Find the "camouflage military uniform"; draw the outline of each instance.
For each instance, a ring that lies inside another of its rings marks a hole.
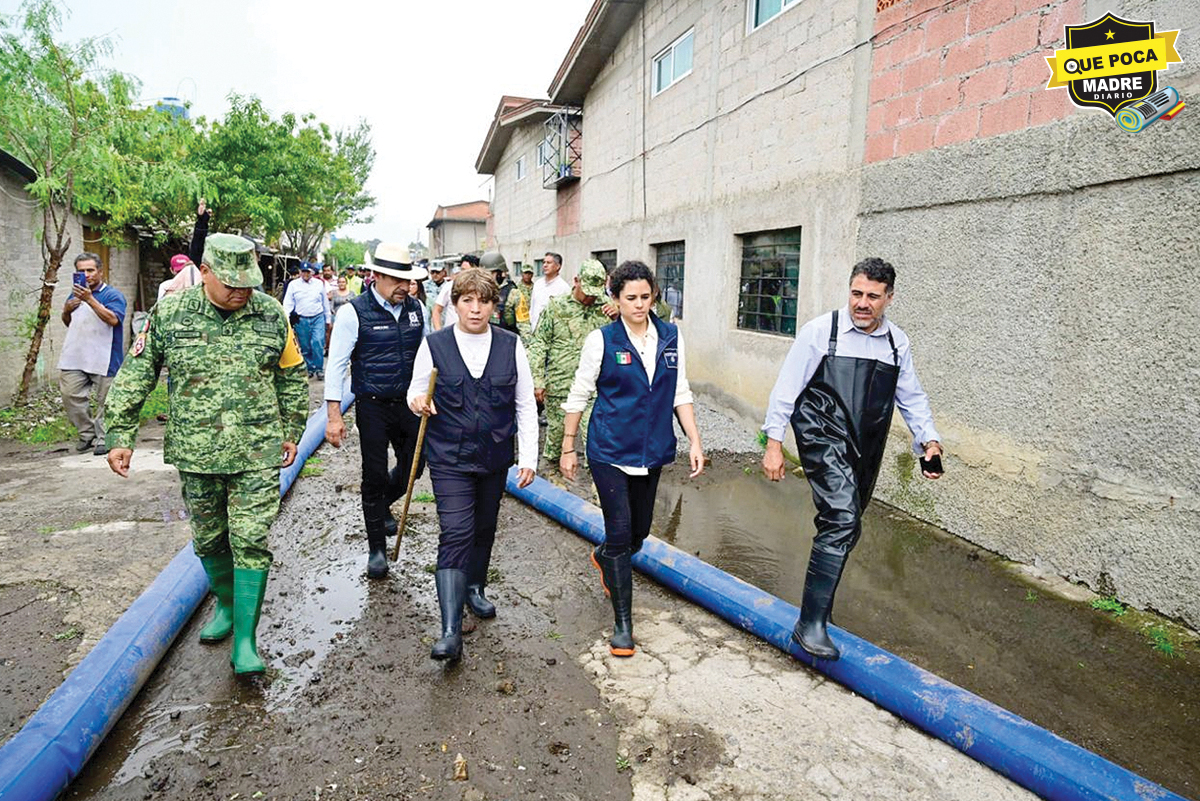
[[[532,337],[528,353],[536,389],[545,389],[545,410],[547,425],[543,455],[556,463],[561,454],[565,414],[561,407],[569,392],[578,364],[584,340],[589,333],[611,322],[602,310],[605,273],[599,261],[589,260],[580,269],[580,283],[585,293],[597,298],[593,305],[585,305],[574,297],[574,293],[553,297],[539,318],[538,326]],[[585,438],[591,407],[590,401],[582,416],[576,449],[581,455],[586,449]]]
[[[532,334],[529,313],[531,300],[532,286],[519,281],[510,296],[504,312],[506,322],[511,330],[514,325],[527,351],[531,345]]]
[[[298,441],[306,421],[308,394],[303,370],[281,362],[291,334],[281,304],[263,293],[253,292],[246,306],[224,318],[205,296],[203,285],[166,296],[152,309],[146,330],[140,333],[110,392],[112,424],[107,441],[111,448],[134,448],[139,408],[155,386],[164,364],[173,377],[169,398],[170,410],[165,437],[164,460],[179,469],[193,528],[198,557],[232,549],[236,566],[266,569],[272,560],[266,545],[266,533],[278,510],[281,443]]]
[[[268,547],[268,531],[279,510],[279,475],[283,442],[297,443],[307,418],[308,390],[298,347],[281,304],[262,292],[250,291],[243,307],[219,310],[201,284],[167,296],[154,307],[110,390],[110,424],[107,441],[112,465],[116,450],[134,449],[140,407],[156,385],[163,366],[170,370],[169,413],[163,459],[179,468],[183,494],[192,521],[193,547],[205,570],[217,601],[212,622],[201,631],[201,641],[218,641],[234,633],[232,660],[237,673],[261,673],[266,667],[257,654],[255,636],[272,555]],[[248,289],[263,281],[249,240],[218,233],[207,240],[202,266],[231,291]]]

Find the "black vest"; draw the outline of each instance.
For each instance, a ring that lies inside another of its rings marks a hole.
[[[378,302],[370,288],[350,301],[357,314],[359,326],[357,342],[351,356],[352,390],[355,395],[372,396],[386,398],[402,398],[406,395],[412,376],[414,360],[423,336],[423,314],[419,301],[407,296],[398,320]]]
[[[437,414],[429,418],[427,431],[428,463],[433,467],[469,473],[490,473],[507,468],[514,463],[514,437],[516,430],[517,336],[492,325],[492,340],[488,359],[483,374],[477,379],[471,376],[457,346],[452,326],[428,336],[427,340],[433,364],[438,373],[434,396]]]

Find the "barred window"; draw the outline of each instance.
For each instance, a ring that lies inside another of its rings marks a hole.
[[[685,245],[683,241],[656,244],[656,279],[664,301],[671,309],[675,320],[682,319],[684,277]]]
[[[617,250],[603,250],[601,251],[593,251],[591,255],[593,259],[600,261],[603,265],[607,273],[611,273],[617,265]]]
[[[741,235],[742,249],[737,324],[740,329],[773,333],[791,336],[796,333],[801,235],[801,227],[796,227]]]

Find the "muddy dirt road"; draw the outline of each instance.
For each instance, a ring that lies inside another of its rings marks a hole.
[[[635,629],[641,648],[633,660],[613,659],[604,644],[612,613],[588,564],[583,541],[510,498],[503,501],[492,591],[500,613],[467,636],[464,661],[449,669],[427,657],[438,620],[431,573],[437,540],[432,505],[419,506],[399,562],[384,582],[366,582],[357,491],[357,452],[353,435],[343,451],[320,450],[322,474],[299,479],[271,536],[276,558],[259,640],[272,668],[264,680],[238,681],[228,668],[226,645],[201,646],[196,638],[208,601],[65,798],[79,799],[540,799],[723,799],[832,798],[1013,799],[1033,797],[1008,781],[759,642],[638,578],[635,590]]]

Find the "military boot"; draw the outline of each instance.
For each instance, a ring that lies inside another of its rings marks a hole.
[[[259,673],[265,672],[265,665],[257,651],[256,634],[269,571],[240,568],[235,568],[233,588],[233,628],[234,640],[231,661],[236,674]]]
[[[208,578],[210,589],[215,599],[214,613],[209,623],[202,628],[200,635],[200,642],[218,642],[229,636],[233,628],[233,565],[231,553],[227,552],[199,558]]]
[[[593,551],[593,558],[600,568],[605,586],[610,591],[610,599],[614,614],[614,632],[610,642],[610,653],[619,657],[632,657],[635,652],[635,644],[632,633],[632,569],[630,552],[626,550],[616,556],[609,556],[602,547]]]
[[[496,617],[496,609],[493,603],[485,596],[484,592],[492,548],[490,544],[485,546],[477,545],[473,546],[466,573],[467,579],[465,600],[468,608],[477,618],[488,619]]]
[[[465,571],[456,569],[438,569],[435,574],[435,581],[441,616],[441,637],[431,648],[431,658],[437,660],[459,660],[462,654],[462,635],[461,628],[466,579]]]
[[[811,655],[820,659],[837,660],[840,656],[840,651],[828,635],[827,627],[835,594],[846,560],[846,555],[828,553],[814,550],[810,556],[801,608],[801,614],[795,625],[791,639]]]

